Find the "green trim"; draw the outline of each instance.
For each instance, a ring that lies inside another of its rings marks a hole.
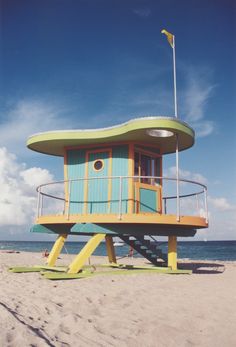
[[[30,232],[44,233],[53,234],[55,233],[47,227],[43,225],[39,224],[36,224],[34,225],[30,228]]]
[[[30,232],[44,233],[53,234],[70,234],[70,231],[72,227],[74,224],[64,223],[55,223],[53,224],[35,224],[30,228]]]
[[[41,272],[42,270],[42,268],[36,267],[32,266],[34,267],[26,267],[20,266],[22,267],[11,267],[7,270],[14,273],[20,273],[35,272]]]
[[[73,274],[67,273],[45,272],[41,273],[43,277],[52,280],[61,280],[76,279],[85,278],[98,275],[127,275],[148,274],[188,274],[188,275],[192,274],[192,270],[172,270],[168,268],[164,268],[157,267],[159,268],[151,269],[144,269],[140,268],[140,269],[136,268],[134,269],[130,268],[106,271],[97,271],[93,272],[89,271],[83,271],[80,273]]]
[[[118,234],[110,229],[109,228],[109,227],[98,224],[92,223],[76,223],[71,229],[71,233],[76,234],[82,234],[87,235],[92,234],[92,235],[96,233],[97,234],[102,233],[100,234],[112,235],[116,235]]]
[[[175,270],[171,270],[171,268],[167,267],[145,266],[132,265],[122,264],[97,264],[93,266],[89,265],[88,266],[84,266],[82,271],[78,273],[73,274],[66,272],[67,268],[65,267],[53,267],[45,266],[21,267],[14,267],[7,269],[11,272],[18,273],[36,272],[40,272],[43,277],[53,280],[57,280],[76,279],[90,277],[94,275],[130,275],[148,273],[148,274],[152,273],[177,274],[192,274],[192,270],[183,270],[179,269]],[[116,270],[102,271],[94,271],[94,267],[97,268],[101,268],[105,267],[116,268]]]
[[[57,267],[48,266],[40,265],[34,265],[36,266],[31,266],[25,267],[27,266],[10,267],[8,270],[9,272],[18,273],[38,272],[45,272],[43,271],[49,272],[47,271],[56,272],[63,272],[63,273],[67,271],[67,267],[63,266]]]
[[[92,273],[86,273],[88,272],[82,273],[78,273],[74,274],[68,273],[63,273],[49,272],[40,273],[44,276],[42,277],[44,277],[51,280],[64,280],[73,279],[86,278],[92,276]]]
[[[96,145],[100,143],[105,143],[135,141],[140,141],[144,142],[148,145],[155,145],[161,149],[162,153],[171,153],[175,152],[176,146],[176,140],[175,136],[157,138],[159,137],[153,137],[147,134],[147,130],[154,129],[167,130],[179,135],[179,150],[183,150],[191,147],[194,143],[194,131],[185,123],[175,118],[169,117],[145,117],[135,119],[117,126],[101,129],[78,130],[58,131],[53,131],[36,134],[29,137],[27,144],[28,148],[38,152],[59,156],[63,156],[65,147],[92,144]]]

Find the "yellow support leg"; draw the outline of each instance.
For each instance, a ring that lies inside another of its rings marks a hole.
[[[52,266],[54,266],[59,255],[64,245],[66,239],[68,235],[66,234],[61,234],[63,235],[59,235],[53,246],[52,250],[51,250],[49,255],[47,259],[47,265]]]
[[[70,273],[74,274],[79,272],[85,263],[87,259],[91,256],[94,251],[105,237],[105,234],[95,234],[87,243],[84,247],[72,262],[69,266],[68,273]]]
[[[116,258],[114,246],[112,236],[106,235],[105,240],[106,238],[106,244],[107,252],[109,263],[117,263]]]
[[[169,236],[168,239],[168,267],[171,267],[172,270],[177,270],[177,237],[175,236]]]

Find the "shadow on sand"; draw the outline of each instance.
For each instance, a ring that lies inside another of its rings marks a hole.
[[[219,274],[224,272],[225,271],[225,267],[224,264],[221,264],[209,262],[185,262],[178,263],[178,269],[191,270],[195,274]]]

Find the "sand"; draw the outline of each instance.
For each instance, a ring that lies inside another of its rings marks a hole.
[[[39,253],[22,253],[16,254],[0,253],[0,347],[53,346],[120,346],[150,347],[173,346],[204,346],[225,347],[236,346],[236,262],[190,261],[182,261],[180,265],[185,268],[194,270],[193,275],[172,275],[160,274],[108,275],[96,276],[84,279],[64,281],[51,281],[44,278],[38,273],[8,273],[8,266],[44,264],[44,260]],[[68,264],[71,256],[63,255],[58,264]],[[105,262],[103,257],[92,257],[92,264]],[[134,259],[133,263],[141,263],[146,261]]]

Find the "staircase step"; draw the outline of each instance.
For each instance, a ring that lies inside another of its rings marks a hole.
[[[146,253],[150,254],[154,254],[152,250],[148,249],[147,248]]]
[[[161,249],[158,248],[158,244],[155,243],[155,241],[151,240],[147,237],[145,238],[141,236],[133,235],[126,235],[128,234],[120,236],[121,239],[129,245],[133,247],[135,251],[139,253],[153,264],[158,266],[158,261],[157,257],[165,261],[167,260],[167,256],[162,253]]]

